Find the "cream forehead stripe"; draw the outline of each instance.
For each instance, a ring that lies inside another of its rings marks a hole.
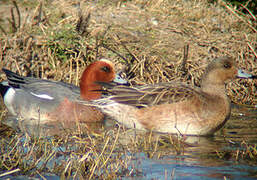
[[[105,62],[113,67],[114,67],[114,64],[109,60],[104,58],[99,60],[100,61]]]

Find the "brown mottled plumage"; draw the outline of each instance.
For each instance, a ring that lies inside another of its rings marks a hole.
[[[176,82],[164,83],[132,87],[105,85],[105,92],[111,97],[94,101],[95,105],[108,115],[112,117],[119,122],[130,128],[145,129],[161,132],[197,135],[211,135],[223,126],[229,117],[230,115],[230,101],[225,92],[225,82],[226,82],[240,76],[243,78],[248,78],[253,77],[248,74],[242,73],[242,71],[237,69],[235,61],[229,57],[219,57],[221,58],[214,59],[208,66],[201,80],[201,87],[194,87],[184,84]]]

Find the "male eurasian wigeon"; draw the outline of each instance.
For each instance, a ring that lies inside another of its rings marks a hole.
[[[255,78],[257,77],[245,73],[241,70],[237,69],[235,61],[229,57],[219,57],[221,58],[214,59],[208,66],[201,80],[201,87],[194,87],[181,83],[175,82],[163,83],[152,85],[148,85],[132,87],[120,86],[111,86],[110,84],[102,83],[106,87],[105,92],[112,96],[106,98],[93,101],[94,105],[101,109],[103,112],[112,117],[117,121],[129,128],[134,128],[142,130],[151,130],[166,133],[173,133],[193,135],[211,135],[222,127],[230,117],[231,108],[230,105],[230,101],[226,94],[225,87],[225,82],[237,78]]]
[[[91,100],[101,98],[101,92],[96,90],[101,90],[101,85],[95,83],[98,81],[109,82],[113,81],[119,84],[123,84],[127,82],[118,75],[115,75],[114,65],[109,60],[100,60],[89,65],[83,72],[80,82],[80,88],[72,84],[35,78],[33,77],[23,77],[3,68],[8,80],[0,83],[0,91],[8,111],[13,115],[21,118],[27,120],[27,123],[37,123],[41,124],[55,122],[67,123],[70,122],[101,122],[103,119],[103,115],[100,111],[93,107],[89,107],[73,101],[76,99]],[[38,121],[32,121],[32,119],[36,120]]]

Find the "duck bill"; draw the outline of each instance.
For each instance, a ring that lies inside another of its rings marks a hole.
[[[251,79],[256,79],[257,77],[256,75],[254,75],[247,73],[240,69],[238,71],[237,78]]]
[[[128,83],[128,81],[124,79],[119,75],[121,74],[116,74],[114,79],[113,82],[114,82],[121,85],[127,85]]]

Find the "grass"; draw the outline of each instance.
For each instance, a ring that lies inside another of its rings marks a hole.
[[[51,173],[67,179],[72,178],[90,178],[94,179],[99,178],[101,179],[116,178],[123,176],[136,176],[140,175],[140,171],[133,169],[130,165],[131,157],[141,149],[151,158],[163,156],[163,151],[159,151],[158,149],[163,147],[164,145],[180,155],[180,148],[173,146],[174,141],[169,135],[155,138],[150,134],[135,136],[135,132],[131,132],[131,130],[125,131],[119,128],[108,131],[98,134],[86,133],[88,134],[79,135],[71,134],[67,136],[57,136],[49,138],[42,138],[25,135],[14,135],[10,138],[2,138],[1,141],[0,170],[6,172],[15,173],[15,175],[19,175],[34,176],[40,174]]]
[[[29,3],[31,1],[5,1],[0,9],[2,16],[0,20],[0,68],[4,67],[24,75],[33,75],[37,77],[64,81],[78,85],[81,73],[88,64],[102,57],[110,58],[116,64],[117,70],[123,69],[130,79],[131,84],[139,84],[165,82],[173,80],[179,80],[197,85],[205,67],[214,56],[229,55],[235,58],[241,67],[257,75],[257,68],[256,64],[257,56],[256,16],[244,7],[248,13],[244,14],[230,4],[222,1],[211,4],[201,0],[197,1],[168,1],[164,0],[152,1],[137,0],[133,1],[82,1],[80,5],[73,1],[55,0]],[[184,155],[190,144],[185,143],[186,137],[173,137],[169,135],[157,136],[153,133],[140,133],[118,127],[110,129],[100,129],[95,132],[87,131],[81,133],[76,130],[52,137],[29,136],[15,133],[11,128],[1,125],[0,130],[1,138],[0,153],[0,176],[7,172],[14,175],[43,176],[47,173],[58,175],[62,178],[107,179],[121,178],[125,176],[136,177],[144,176],[144,172],[138,168],[131,166],[134,153],[143,152],[150,158],[160,159],[166,155]],[[253,105],[257,105],[256,82],[249,80],[237,80],[227,85],[228,94],[234,103]],[[256,159],[256,146],[245,142],[239,149],[228,151],[213,149],[215,158],[226,159],[227,155],[235,161],[246,160],[255,163]],[[0,119],[4,119],[7,110],[1,105]],[[4,75],[0,73],[0,80],[5,80]],[[212,155],[207,153],[208,158]]]
[[[257,156],[257,145],[255,144],[249,144],[248,142],[242,141],[240,145],[240,147],[235,150],[225,151],[227,150],[221,151],[217,151],[217,154],[218,158],[223,159],[232,159],[238,161],[246,161],[255,162],[256,164]]]

